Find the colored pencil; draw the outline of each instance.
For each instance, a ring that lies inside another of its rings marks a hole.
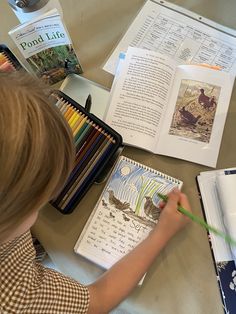
[[[0,62],[1,70],[5,72],[5,71],[7,72],[11,72],[16,70],[16,68],[14,64],[11,60],[7,55],[5,52],[0,52]]]
[[[99,173],[99,169],[107,158],[115,142],[113,138],[102,127],[95,123],[84,113],[65,99],[55,94],[57,101],[56,105],[68,123],[72,131],[73,136],[76,149],[76,155],[74,167],[63,189],[54,201],[52,202],[61,209],[68,208],[75,203],[78,198],[85,190],[86,186],[97,173]]]
[[[91,166],[96,158],[105,146],[108,140],[105,134],[100,134],[104,136],[103,137],[101,136],[96,146],[95,145],[91,147],[90,154],[90,158],[86,159],[87,163],[82,167],[82,166],[79,167],[77,173],[76,171],[76,176],[74,181],[70,188],[67,192],[63,198],[61,203],[58,205],[62,206],[67,198],[72,194],[77,187],[82,178],[84,174]]]
[[[88,119],[86,115],[84,113],[81,117],[80,121],[75,130],[74,129],[75,136],[76,138],[76,134],[79,132],[81,128],[87,120]]]
[[[78,152],[80,148],[85,142],[88,138],[90,134],[94,129],[94,125],[93,122],[88,120],[81,129],[80,131],[81,133],[78,132],[75,137],[75,141],[76,151]]]
[[[57,205],[60,202],[64,196],[69,188],[70,188],[76,178],[76,175],[80,168],[86,160],[87,159],[88,161],[89,155],[89,154],[96,145],[99,141],[99,137],[97,136],[101,133],[99,132],[98,131],[98,127],[94,128],[93,126],[87,139],[83,144],[80,149],[80,154],[77,155],[77,158],[75,162],[75,165],[71,173],[63,190],[58,196],[56,200]]]
[[[77,118],[81,116],[74,110],[73,113],[68,121],[68,123],[72,129],[72,124],[75,119],[79,119]]]
[[[113,145],[112,141],[109,141],[104,149],[94,162],[93,166],[91,166],[87,173],[84,175],[84,179],[83,182],[80,182],[80,185],[73,196],[74,197],[71,197],[70,201],[68,201],[63,205],[62,209],[66,211],[74,205],[79,195],[83,194],[84,192],[84,190],[83,190],[87,183],[88,183],[98,170],[99,168],[110,153],[111,149],[112,149]]]
[[[206,229],[207,230],[212,232],[218,236],[222,237],[227,243],[231,244],[236,245],[236,240],[231,237],[227,234],[210,225],[205,222],[205,220],[200,217],[193,214],[180,205],[178,205],[178,211],[179,211],[184,215],[191,219],[191,220],[195,222]],[[168,197],[169,196],[158,193],[157,193],[160,198],[161,199],[166,202],[168,201]]]

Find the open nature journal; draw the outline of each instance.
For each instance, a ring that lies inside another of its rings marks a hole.
[[[101,196],[83,230],[74,248],[75,252],[90,260],[105,269],[109,268],[122,257],[130,251],[149,235],[149,233],[158,221],[160,213],[158,205],[160,201],[157,193],[161,193],[165,194],[171,191],[175,187],[181,188],[182,182],[179,180],[127,158],[122,155],[118,160],[106,185]]]
[[[139,48],[130,47],[125,55],[120,54],[120,61],[111,91],[110,104],[106,113],[105,121],[112,127],[121,134],[125,143],[145,149],[154,153],[166,155],[213,167],[216,166],[217,159],[234,81],[234,75],[203,66],[191,65],[178,65],[176,61],[160,53]]]

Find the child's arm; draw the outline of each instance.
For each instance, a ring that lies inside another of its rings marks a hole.
[[[183,215],[177,211],[177,206],[178,202],[189,211],[191,211],[191,209],[186,195],[181,193],[177,190],[169,194],[169,199],[160,216],[160,219],[157,225],[147,238],[128,254],[125,256],[111,268],[98,280],[89,286],[90,298],[89,313],[97,314],[98,313],[106,313],[119,304],[131,291],[135,287],[164,247],[165,247],[167,243],[178,231],[184,227],[189,220]]]

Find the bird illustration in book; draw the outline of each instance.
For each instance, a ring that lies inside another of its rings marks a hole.
[[[205,96],[205,91],[202,87],[200,90],[200,94],[198,98],[198,103],[204,107],[205,109],[210,110],[212,107],[212,111],[213,109],[217,105],[216,100],[214,95],[210,97],[206,95]]]
[[[159,217],[161,212],[160,208],[158,206],[154,205],[152,198],[149,196],[145,196],[146,202],[145,200],[144,207],[144,211],[147,216],[147,217],[151,217],[154,220],[158,220]]]
[[[185,106],[183,106],[179,111],[181,115],[182,119],[183,122],[187,124],[189,124],[195,126],[197,122],[201,117],[201,115],[199,115],[195,117],[192,113],[185,109]]]
[[[129,208],[130,206],[131,205],[127,202],[122,202],[117,198],[115,197],[114,192],[113,190],[108,190],[109,196],[109,200],[108,198],[110,205],[114,205],[115,207],[116,208],[120,210],[124,210]]]
[[[211,135],[218,103],[220,98],[221,91],[221,87],[201,81],[190,80],[182,79],[176,102],[171,124],[169,131],[169,134],[176,136],[180,136],[185,138],[207,143],[210,142]]]

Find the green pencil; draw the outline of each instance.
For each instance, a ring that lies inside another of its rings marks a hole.
[[[223,232],[212,226],[206,223],[205,220],[193,214],[184,208],[180,205],[178,205],[178,210],[183,214],[206,229],[206,230],[210,231],[219,236],[223,238],[224,238],[225,241],[230,244],[236,246],[236,240],[231,237]],[[168,200],[168,196],[160,193],[157,193],[160,199],[161,199],[165,202],[169,201]]]

